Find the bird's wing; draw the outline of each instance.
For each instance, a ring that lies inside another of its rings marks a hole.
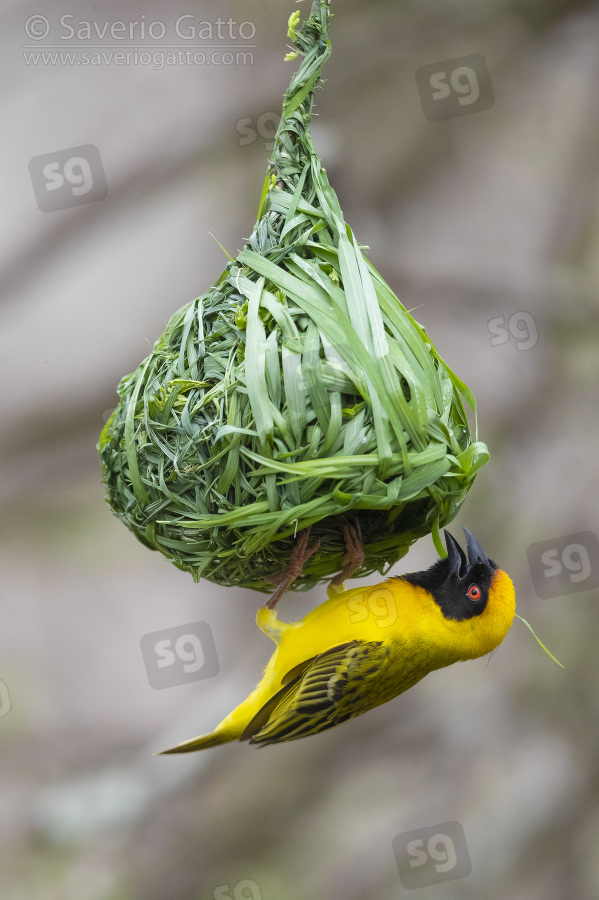
[[[323,731],[365,711],[381,702],[376,689],[377,675],[388,659],[388,647],[381,642],[369,642],[351,641],[334,647],[296,667],[286,677],[286,683],[259,711],[246,727],[240,739],[259,744],[266,744],[292,740]]]

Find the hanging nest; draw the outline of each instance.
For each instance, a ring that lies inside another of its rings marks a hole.
[[[359,519],[365,544],[365,563],[356,575],[383,573],[406,553],[414,541],[452,521],[479,469],[489,458],[485,444],[473,442],[463,400],[475,411],[474,396],[442,360],[422,326],[415,321],[366,258],[345,220],[310,137],[311,110],[322,67],[330,52],[328,2],[317,0],[303,26],[296,32],[298,13],[290,18],[289,36],[303,59],[284,98],[283,112],[253,234],[208,292],[175,312],[149,356],[119,384],[120,402],[102,432],[99,445],[108,504],[140,541],[198,579],[272,592],[268,576],[286,569],[297,532],[309,526],[321,545],[291,589],[309,588],[340,570],[345,548],[337,516],[349,513]]]

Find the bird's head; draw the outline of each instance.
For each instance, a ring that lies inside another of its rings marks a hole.
[[[467,555],[452,535],[445,531],[448,556],[435,562],[428,570],[402,575],[402,580],[424,589],[433,599],[447,622],[465,622],[469,619],[472,627],[466,631],[479,644],[473,644],[473,649],[480,650],[476,655],[481,655],[493,649],[502,641],[512,623],[515,611],[515,592],[510,578],[485,552],[470,532],[464,527]]]

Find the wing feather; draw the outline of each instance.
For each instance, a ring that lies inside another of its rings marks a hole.
[[[381,642],[351,641],[331,648],[292,670],[293,676],[259,711],[244,730],[241,740],[248,739],[253,743],[262,745],[296,739],[325,730],[364,712],[382,701],[377,685],[386,664],[389,656],[388,647]]]

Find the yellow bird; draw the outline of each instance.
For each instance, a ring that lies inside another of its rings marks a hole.
[[[490,560],[469,531],[465,530],[468,558],[451,533],[445,532],[448,555],[426,570],[387,579],[379,585],[344,590],[342,579],[359,565],[363,555],[359,525],[356,521],[342,525],[348,550],[344,569],[328,588],[328,599],[299,621],[291,623],[279,621],[274,607],[282,592],[297,575],[307,558],[318,549],[318,542],[307,548],[308,532],[302,534],[288,570],[279,577],[279,588],[268,603],[257,611],[257,625],[278,644],[256,689],[210,733],[193,738],[163,753],[183,753],[217,746],[237,739],[261,745],[293,740],[326,730],[379,705],[408,690],[431,671],[490,653],[500,644],[510,628],[515,614],[515,591],[510,577]]]

